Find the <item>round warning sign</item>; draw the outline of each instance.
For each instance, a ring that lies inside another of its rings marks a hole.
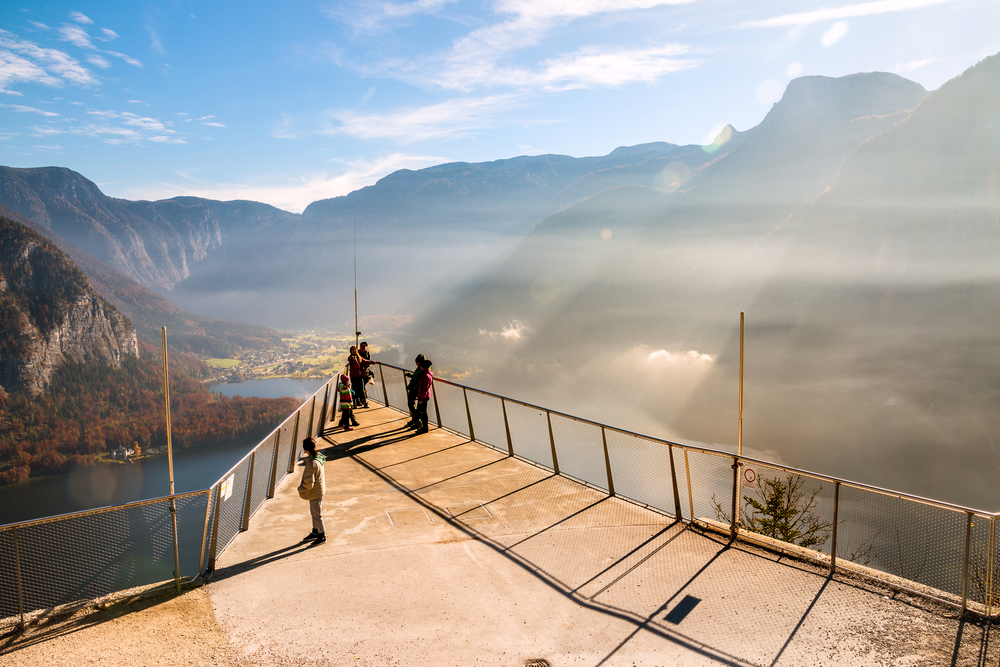
[[[752,489],[756,488],[757,478],[758,477],[756,471],[752,468],[748,467],[744,467],[743,478],[743,487]]]

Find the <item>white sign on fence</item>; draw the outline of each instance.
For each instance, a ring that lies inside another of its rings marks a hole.
[[[234,474],[232,474],[223,481],[220,490],[220,496],[223,501],[228,500],[232,494],[234,483]]]
[[[743,487],[749,489],[756,489],[757,479],[757,472],[752,468],[748,467],[744,467],[743,478]]]

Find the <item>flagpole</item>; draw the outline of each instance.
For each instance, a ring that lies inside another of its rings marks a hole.
[[[168,464],[169,486],[170,497],[169,504],[169,510],[171,515],[173,532],[173,545],[175,565],[175,582],[178,594],[181,592],[180,581],[179,558],[176,509],[176,504],[173,496],[175,492],[171,431],[170,400],[168,374],[168,364],[166,334],[166,327],[161,327],[163,356],[163,375],[165,406]]]
[[[359,344],[360,332],[358,326],[359,325],[358,318],[358,302],[357,279],[357,264],[356,241],[356,218],[353,222],[354,226],[354,294],[355,316],[356,348]]]

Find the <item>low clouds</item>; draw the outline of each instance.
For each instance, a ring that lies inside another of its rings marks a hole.
[[[500,113],[508,110],[518,104],[519,96],[512,94],[473,98],[458,98],[423,107],[384,113],[365,113],[353,111],[332,111],[329,115],[340,124],[323,128],[320,134],[335,135],[346,135],[363,139],[390,138],[404,142],[468,136],[477,130],[489,126]]]
[[[240,184],[213,184],[195,183],[191,185],[162,184],[163,188],[155,193],[146,188],[138,197],[149,199],[183,196],[195,196],[224,201],[245,200],[263,202],[294,213],[299,213],[309,204],[318,200],[344,195],[359,188],[372,184],[382,177],[400,169],[417,169],[447,161],[444,157],[412,155],[395,153],[373,160],[360,160],[348,162],[344,171],[336,175],[318,173],[282,185]]]
[[[848,5],[836,8],[828,8],[812,11],[788,14],[770,18],[743,23],[740,27],[775,27],[804,25],[818,22],[863,16],[867,16],[890,12],[906,11],[955,1],[957,0],[879,0],[872,2]]]

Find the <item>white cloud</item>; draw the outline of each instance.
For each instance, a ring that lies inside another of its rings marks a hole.
[[[28,24],[29,23],[37,28],[41,30],[50,30],[50,27],[42,23],[36,21],[30,20],[28,20]]]
[[[95,54],[87,57],[87,61],[92,64],[103,69],[107,69],[111,67],[111,63],[106,59],[101,56]]]
[[[898,63],[889,68],[889,71],[896,73],[910,72],[924,66],[938,61],[940,59],[934,58],[925,58],[927,59],[914,60],[904,63]]]
[[[100,38],[104,41],[111,41],[118,38],[119,36],[115,31],[106,28],[102,28],[101,31],[104,36]]]
[[[478,331],[480,336],[482,336],[493,339],[501,339],[512,342],[522,341],[534,331],[519,320],[513,320],[508,324],[503,326],[499,332],[495,331],[491,331],[481,328]]]
[[[824,47],[829,47],[838,42],[841,38],[845,36],[848,30],[848,24],[843,21],[838,21],[823,34],[820,41]]]
[[[19,38],[10,32],[0,29],[0,88],[5,87],[8,82],[20,81],[55,86],[61,85],[59,78],[80,85],[87,86],[99,84],[95,76],[76,60],[64,52],[54,49],[43,48],[31,42]]]
[[[664,75],[693,67],[695,61],[676,57],[687,52],[685,47],[677,45],[664,45],[646,49],[623,49],[617,50],[589,47],[543,63],[543,69],[535,78],[538,83],[546,87],[561,86],[567,88],[584,87],[592,85],[614,87],[638,81],[654,81]]]
[[[150,141],[159,143],[180,144],[185,144],[185,141],[177,137],[168,136],[164,135],[159,135],[157,136],[153,136],[149,138]]]
[[[681,366],[696,366],[715,363],[715,355],[706,354],[693,350],[673,352],[661,349],[648,354],[647,361],[653,363]]]
[[[50,136],[67,133],[66,131],[49,126],[36,126],[32,128],[32,135],[41,137],[46,136]]]
[[[209,184],[199,183],[193,187],[162,183],[160,190],[135,193],[131,197],[151,200],[186,195],[226,201],[239,199],[263,202],[291,212],[300,212],[313,201],[344,195],[362,187],[372,184],[385,175],[404,168],[416,169],[447,161],[445,158],[402,154],[385,155],[373,161],[361,160],[348,163],[346,172],[333,176],[324,173],[316,174],[281,185]]]
[[[433,13],[445,5],[453,3],[458,0],[416,0],[412,2],[400,3],[384,2],[367,2],[345,7],[340,5],[323,10],[327,16],[351,26],[357,31],[366,32],[377,30],[385,23],[407,18],[419,14]]]
[[[13,111],[19,113],[33,113],[48,117],[59,117],[58,113],[43,110],[28,106],[18,105],[9,105],[0,103],[0,107],[11,109]]]
[[[111,51],[106,51],[105,53],[119,58],[123,60],[128,64],[139,68],[143,67],[143,63],[140,61],[132,57],[122,53]]]
[[[81,24],[89,25],[94,23],[93,21],[85,15],[79,12],[73,11],[69,15],[72,20]]]
[[[490,126],[496,115],[517,105],[518,96],[511,94],[475,98],[458,98],[423,107],[386,113],[361,113],[354,111],[335,111],[330,114],[340,125],[326,127],[320,134],[333,135],[347,135],[363,139],[392,138],[406,142],[438,138],[467,136],[475,130]]]
[[[803,65],[799,62],[793,62],[787,67],[786,71],[786,75],[790,78],[794,78],[798,76],[803,70]]]
[[[223,128],[227,127],[225,124],[217,122],[204,122],[203,124],[207,126],[214,127]]]
[[[876,0],[878,1],[843,6],[843,7],[788,14],[762,20],[746,22],[738,26],[743,28],[754,27],[775,27],[801,25],[831,20],[862,16],[867,16],[889,12],[907,11],[957,0]]]
[[[95,48],[91,42],[89,36],[85,30],[79,26],[65,25],[59,28],[60,38],[63,41],[69,42],[80,48],[91,49]]]
[[[599,86],[615,86],[638,81],[653,81],[669,73],[693,67],[695,61],[677,57],[689,50],[679,45],[663,45],[639,47],[613,47],[593,46],[557,56],[535,66],[511,65],[502,63],[509,54],[541,43],[552,29],[575,20],[596,15],[649,9],[665,5],[683,4],[694,0],[501,0],[495,7],[501,19],[477,29],[456,40],[448,52],[421,59],[388,59],[380,63],[356,66],[363,74],[385,76],[453,90],[470,91],[483,87],[513,86],[518,88],[539,87],[547,90]]]
[[[147,25],[146,28],[150,38],[150,45],[153,50],[162,55],[166,54],[160,37],[157,31],[152,27]]]

